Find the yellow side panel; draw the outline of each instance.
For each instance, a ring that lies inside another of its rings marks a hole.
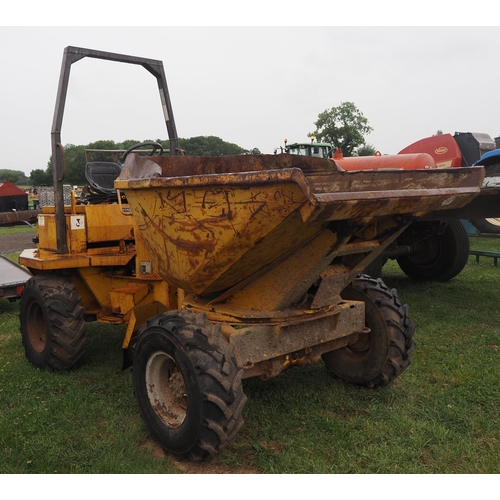
[[[110,266],[125,266],[134,256],[130,254],[114,254],[116,255],[91,256],[90,258],[91,266],[95,267]]]
[[[26,249],[21,254],[19,258],[19,263],[24,266],[35,269],[44,270],[52,270],[78,268],[88,267],[91,264],[89,258],[84,256],[77,256],[73,257],[61,256],[55,253],[44,252],[33,249]]]
[[[87,237],[86,228],[86,222],[84,214],[73,214],[65,216],[66,222],[66,229],[68,249],[69,253],[83,253],[87,251],[86,235]]]
[[[37,220],[37,233],[39,240],[38,248],[40,249],[52,251],[57,251],[56,229],[55,216],[46,214],[39,214]]]
[[[125,314],[134,308],[138,303],[148,295],[149,291],[148,286],[142,283],[138,283],[136,284],[130,284],[126,287],[115,289],[110,292],[110,300],[112,312],[118,314]]]
[[[83,253],[87,250],[86,239],[87,235],[86,230],[86,222],[84,214],[65,214],[66,230],[66,241],[69,253]],[[37,221],[37,232],[39,240],[38,248],[42,251],[57,252],[56,219],[54,214],[39,214]]]
[[[118,204],[106,205],[90,205],[86,206],[86,212],[87,234],[89,243],[109,241],[130,240],[134,238],[134,218],[130,215],[125,215]]]

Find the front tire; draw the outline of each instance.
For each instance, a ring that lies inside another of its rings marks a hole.
[[[242,410],[247,399],[242,388],[242,371],[237,365],[230,346],[220,331],[220,326],[208,322],[204,314],[196,315],[184,310],[180,315],[164,314],[151,319],[140,332],[135,350],[133,369],[134,390],[141,414],[152,436],[167,452],[193,460],[200,460],[212,457],[232,443],[243,423]]]
[[[390,290],[381,279],[373,279],[366,275],[361,275],[348,287],[341,294],[343,299],[361,301],[365,302],[365,323],[372,331],[367,334],[359,334],[356,342],[342,348],[326,353],[322,357],[328,370],[339,378],[349,382],[373,388],[384,386],[396,379],[410,365],[410,360],[415,348],[413,338],[415,326],[410,320],[408,314],[408,306],[400,301],[395,289]]]
[[[28,280],[22,293],[20,303],[20,325],[22,340],[27,358],[35,366],[42,369],[50,369],[54,371],[63,371],[68,370],[76,366],[83,356],[85,351],[86,337],[86,323],[84,319],[84,310],[81,304],[81,297],[76,291],[75,285],[61,277],[49,275],[37,275]]]

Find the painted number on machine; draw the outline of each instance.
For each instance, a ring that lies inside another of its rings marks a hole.
[[[73,230],[84,229],[85,227],[85,219],[83,215],[81,216],[71,216],[71,229]]]

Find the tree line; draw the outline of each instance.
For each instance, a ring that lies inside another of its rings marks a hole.
[[[21,185],[30,185],[30,178],[26,176],[24,172],[16,170],[4,169],[0,169],[0,182],[10,181],[14,184]]]
[[[309,133],[309,137],[313,137],[319,142],[327,142],[341,149],[345,156],[366,156],[373,155],[377,150],[365,141],[365,135],[369,134],[373,129],[369,124],[367,119],[352,102],[343,102],[338,106],[327,109],[318,115],[318,120],[314,122],[315,130]],[[65,183],[73,185],[86,185],[85,172],[86,156],[84,151],[89,149],[104,150],[125,150],[135,144],[148,141],[128,140],[121,142],[115,142],[111,140],[101,140],[85,145],[79,145],[67,144],[64,148],[66,170]],[[179,139],[179,147],[189,156],[214,156],[248,154],[261,154],[260,150],[256,148],[249,150],[214,136],[199,136],[189,138]],[[22,172],[16,171],[0,170],[0,183],[4,172],[3,178],[20,185],[30,184],[36,186],[53,184],[53,173],[52,158],[50,158],[45,169],[36,169],[31,171],[29,178]],[[111,155],[99,155],[94,152],[92,160],[113,161]],[[169,141],[158,139],[154,142],[159,142],[168,152],[169,146]]]
[[[110,140],[102,140],[83,145],[66,144],[64,148],[64,155],[66,170],[65,183],[72,185],[83,185],[87,183],[85,178],[86,150],[126,150],[139,142],[152,142],[150,138],[142,141],[138,140],[128,140],[121,142],[117,142]],[[191,156],[214,156],[248,154],[260,154],[258,148],[247,150],[235,144],[227,142],[215,136],[199,136],[185,139],[179,138],[179,147]],[[53,166],[51,157],[48,162],[46,170],[36,169],[30,172],[30,180],[33,185],[53,185]],[[113,154],[101,151],[91,153],[91,161],[114,161]],[[169,149],[169,140],[156,139],[154,142],[160,143],[167,152]],[[122,156],[118,155],[118,163]]]

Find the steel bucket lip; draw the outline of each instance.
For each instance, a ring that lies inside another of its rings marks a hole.
[[[162,170],[158,163],[151,158],[130,155],[121,174],[115,182],[115,188],[122,191],[165,188],[207,188],[215,186],[227,186],[245,189],[252,186],[287,183],[294,183],[298,185],[306,199],[312,207],[333,203],[383,198],[417,199],[423,197],[431,199],[456,197],[457,203],[452,204],[453,208],[464,205],[480,194],[480,188],[484,175],[484,169],[480,167],[471,167],[436,169],[402,170],[387,169],[369,170],[344,170],[331,160],[307,157],[303,159],[287,158],[293,163],[301,164],[306,168],[312,166],[314,172],[308,172],[298,166],[260,170],[213,173],[201,173],[190,175],[161,176]],[[233,157],[170,157],[164,159],[173,164],[180,158],[182,163],[189,163],[190,159],[198,165],[205,161],[213,163],[219,160],[229,166]],[[250,166],[257,156],[261,166],[270,163],[274,165],[280,164],[273,155],[245,155]],[[447,204],[440,207],[430,203],[428,211],[448,209]],[[243,164],[242,158],[238,158],[239,168]],[[421,207],[418,212],[419,217],[423,215]]]
[[[417,179],[428,182],[433,178],[438,179],[446,177],[459,180],[460,187],[480,187],[484,173],[484,167],[456,167],[452,168],[400,169],[392,168],[393,162],[403,156],[416,157],[423,155],[396,155],[377,157],[377,161],[381,162],[381,168],[369,169],[362,168],[365,159],[371,160],[371,157],[351,158],[346,159],[359,163],[360,169],[345,170],[333,160],[292,155],[248,155],[213,157],[187,156],[161,157],[141,157],[131,153],[127,158],[120,175],[115,181],[115,188],[124,189],[130,186],[144,187],[164,185],[189,185],[206,183],[210,185],[220,182],[230,184],[245,184],[249,182],[263,182],[287,180],[291,179],[295,181],[303,180],[314,189],[316,184],[315,180],[319,179],[324,181],[327,176],[334,181],[352,179],[355,183],[358,178],[368,178],[370,183],[378,179],[394,178],[399,181]],[[390,168],[383,168],[384,158],[391,158]],[[150,180],[152,184],[136,183],[140,180]]]

